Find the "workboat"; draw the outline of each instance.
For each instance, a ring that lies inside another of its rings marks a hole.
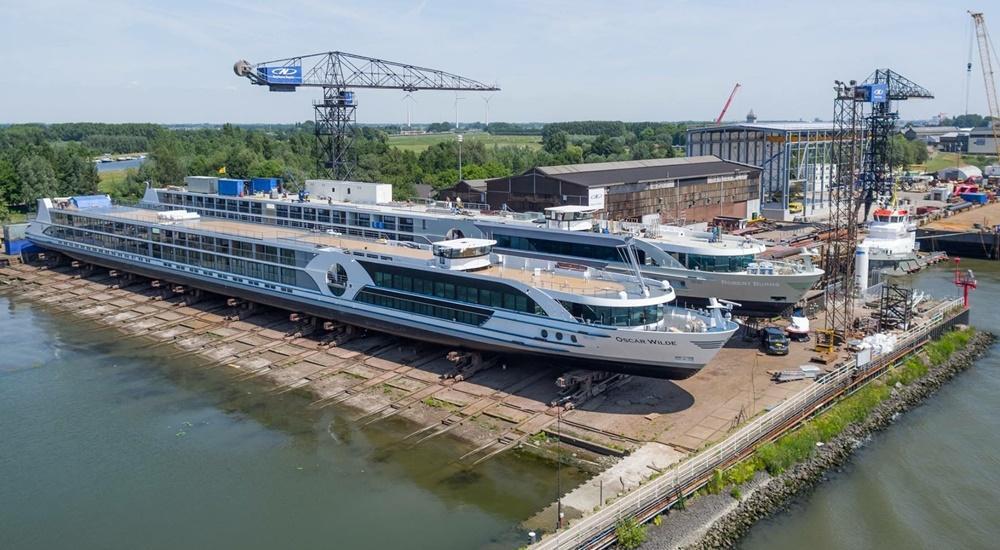
[[[867,227],[867,234],[857,248],[855,254],[856,274],[857,282],[860,288],[866,288],[878,280],[879,274],[885,270],[893,270],[903,263],[916,260],[918,247],[916,239],[916,225],[912,220],[908,209],[893,206],[881,207],[873,211],[873,218]]]
[[[543,213],[484,212],[475,205],[438,201],[380,204],[347,203],[313,197],[261,193],[235,196],[193,192],[181,187],[148,188],[139,206],[156,209],[181,208],[211,216],[262,224],[335,231],[354,236],[426,243],[464,237],[495,239],[498,253],[578,263],[614,272],[630,273],[630,267],[619,251],[626,240],[634,243],[643,276],[669,282],[676,292],[679,306],[704,308],[714,298],[732,302],[734,314],[753,316],[774,316],[791,309],[819,279],[823,272],[807,261],[803,263],[758,260],[756,256],[767,249],[761,241],[670,226],[599,222],[592,207],[565,206],[549,208]]]
[[[331,231],[315,231],[206,217],[184,209],[158,210],[111,205],[107,198],[40,199],[37,218],[28,225],[27,237],[37,245],[83,262],[239,298],[370,329],[467,349],[546,357],[595,369],[674,379],[692,376],[715,356],[738,327],[718,302],[703,312],[672,306],[675,295],[669,284],[639,276],[635,249],[626,242],[620,254],[633,260],[632,274],[616,273],[579,264],[507,255],[495,250],[495,240],[465,237],[425,244],[365,238]]]
[[[906,208],[877,208],[873,213],[873,218],[866,228],[868,232],[860,246],[867,249],[870,257],[870,261],[877,261],[896,262],[914,259],[918,248],[916,240],[916,224],[912,222],[910,214]]]

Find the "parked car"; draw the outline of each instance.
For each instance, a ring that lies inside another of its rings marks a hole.
[[[782,329],[775,327],[767,327],[763,330],[762,337],[762,344],[766,353],[773,355],[787,355],[789,351],[789,340]]]

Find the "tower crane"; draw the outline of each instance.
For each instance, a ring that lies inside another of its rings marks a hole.
[[[1000,163],[1000,105],[997,94],[993,66],[993,45],[985,21],[983,12],[968,11],[972,18],[978,43],[980,62],[984,80],[994,146],[998,157]]]
[[[722,121],[729,108],[734,97],[741,86],[741,83],[736,83],[730,94],[719,115],[715,121],[716,126],[717,125],[721,124]]]
[[[831,351],[834,344],[847,338],[854,321],[854,255],[857,244],[858,213],[863,204],[866,218],[871,204],[878,199],[885,199],[892,194],[891,139],[898,115],[892,104],[897,101],[918,98],[933,98],[932,93],[890,69],[877,69],[863,83],[835,81],[835,93],[831,157],[834,179],[829,188],[831,238],[827,244],[824,265],[827,280],[825,329],[820,333],[826,335],[826,344]]]
[[[498,91],[498,87],[443,71],[337,51],[331,51],[268,61],[252,64],[245,60],[236,61],[233,68],[236,75],[247,79],[253,84],[267,87],[272,92],[294,92],[300,87],[317,87],[322,89],[322,99],[313,103],[320,169],[334,179],[348,179],[354,166],[351,150],[354,137],[357,104],[353,89],[396,89],[411,93],[419,90]]]
[[[892,196],[894,181],[891,158],[892,138],[899,115],[895,107],[895,102],[912,99],[933,99],[933,93],[890,69],[875,69],[861,86],[868,95],[864,103],[872,105],[867,120],[868,141],[861,174],[862,200],[857,203],[856,209],[864,206],[864,219],[867,219],[872,204],[876,201],[886,201]],[[883,88],[884,96],[878,96]]]

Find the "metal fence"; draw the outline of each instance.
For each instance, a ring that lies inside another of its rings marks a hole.
[[[892,362],[921,345],[940,322],[962,311],[962,301],[957,299],[937,305],[925,314],[926,321],[901,335],[892,351],[880,354],[873,354],[869,362],[859,365],[856,359],[840,365],[836,369],[758,418],[752,421],[721,442],[666,471],[660,476],[591,515],[578,520],[562,531],[545,538],[532,548],[541,549],[572,548],[602,548],[614,542],[614,527],[619,520],[631,517],[640,522],[648,520],[675,502],[682,495],[689,495],[706,483],[717,469],[725,468],[746,456],[760,444],[771,440],[813,413],[839,395],[851,391],[884,371]]]

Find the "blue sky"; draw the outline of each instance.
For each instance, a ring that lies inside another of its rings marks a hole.
[[[751,107],[763,119],[808,119],[831,116],[832,80],[863,79],[876,67],[889,66],[933,91],[937,99],[911,102],[900,109],[904,119],[964,113],[969,33],[968,9],[984,9],[996,36],[1000,36],[1000,3],[972,0],[967,2],[854,0],[789,2],[671,1],[654,2],[530,1],[370,1],[288,0],[271,2],[215,1],[92,1],[8,0],[0,4],[0,57],[8,68],[0,92],[0,122],[122,121],[183,122],[290,122],[312,118],[311,103],[319,91],[304,89],[292,94],[270,93],[235,76],[230,68],[237,59],[259,61],[329,50],[339,50],[446,70],[503,87],[490,102],[491,121],[550,121],[591,119],[654,120],[711,119],[717,115],[735,81],[743,84],[727,119],[741,119]],[[405,119],[406,107],[399,91],[360,91],[358,117],[360,122],[398,122]],[[453,92],[418,92],[412,110],[414,121],[454,120]],[[483,120],[485,102],[468,92],[459,104],[461,120]],[[972,80],[970,112],[984,112],[986,107],[977,58]]]

